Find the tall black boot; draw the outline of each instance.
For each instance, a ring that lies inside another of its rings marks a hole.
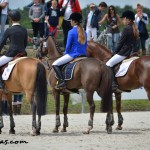
[[[4,89],[4,85],[2,79],[2,75],[0,73],[0,89]]]
[[[113,68],[111,67],[109,67],[111,71],[112,75],[112,90],[113,92],[117,90],[118,88],[118,86],[115,79],[115,73]]]
[[[57,88],[65,88],[65,83],[62,72],[61,71],[59,67],[59,66],[54,65],[53,68],[56,74],[59,79],[57,86]]]

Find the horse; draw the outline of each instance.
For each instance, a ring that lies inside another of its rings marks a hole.
[[[78,92],[79,89],[84,89],[86,93],[86,97],[90,108],[90,118],[88,122],[88,127],[86,131],[84,133],[88,135],[93,127],[93,121],[95,109],[95,104],[93,98],[94,91],[95,91],[101,96],[102,100],[101,107],[101,111],[106,112],[108,112],[109,119],[106,122],[107,128],[106,128],[108,133],[112,133],[112,124],[110,124],[111,121],[113,116],[112,111],[112,97],[111,76],[108,67],[103,63],[93,58],[86,58],[79,61],[77,63],[74,70],[72,79],[66,81],[66,88],[64,89],[58,89],[56,88],[56,84],[57,80],[55,76],[55,73],[52,67],[52,63],[57,59],[63,55],[62,51],[61,50],[52,36],[48,36],[46,40],[47,45],[47,49],[45,51],[45,49],[41,44],[41,49],[40,51],[47,56],[48,60],[49,68],[50,71],[48,80],[52,89],[52,92],[55,100],[56,116],[56,123],[53,132],[59,132],[59,127],[61,126],[60,117],[60,95],[62,94],[64,98],[64,103],[63,110],[64,118],[63,127],[61,131],[62,132],[67,132],[66,128],[68,127],[68,115],[67,117],[68,112],[69,94],[74,91]],[[47,53],[44,52],[47,51]]]
[[[117,77],[116,80],[118,84],[118,88],[123,91],[133,90],[141,87],[145,87],[144,88],[147,93],[148,99],[150,100],[150,61],[150,56],[143,56],[137,59],[132,62],[126,75],[125,75],[121,77]],[[102,45],[98,43],[93,41],[89,41],[88,43],[87,54],[88,52],[88,57],[93,57],[101,61],[106,62],[112,57],[112,53],[109,49]],[[123,118],[121,112],[121,92],[117,92],[117,91],[113,94],[115,94],[116,102],[116,108],[118,115],[118,125],[116,129],[121,130],[122,130]]]
[[[14,131],[15,124],[12,111],[12,94],[15,93],[25,93],[26,97],[27,100],[30,101],[32,113],[32,128],[31,135],[38,135],[40,134],[41,124],[41,115],[45,115],[46,111],[47,93],[47,75],[46,70],[43,64],[37,59],[33,58],[25,57],[26,58],[21,58],[15,65],[12,71],[8,80],[4,80],[4,89],[0,91],[0,135],[2,131],[3,130],[1,130],[4,126],[3,122],[1,105],[2,97],[3,92],[7,95],[7,99],[9,108],[10,122],[10,128],[9,133],[11,134],[15,134],[15,129]],[[36,112],[37,110],[38,117],[38,121],[36,124]]]

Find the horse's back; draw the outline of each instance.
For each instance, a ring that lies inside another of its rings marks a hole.
[[[21,87],[27,87],[31,88],[31,84],[32,86],[34,85],[33,82],[35,82],[37,71],[37,65],[40,61],[38,59],[32,58],[28,58],[27,56],[27,58],[20,60],[15,66],[8,80],[5,81],[6,88],[11,91],[16,92],[22,92],[23,88]]]
[[[89,88],[92,84],[93,89],[96,89],[96,87],[99,87],[101,79],[102,73],[103,73],[105,64],[104,63],[97,60],[93,58],[88,58],[86,59],[85,59],[81,61],[77,64],[74,72],[74,76],[73,77],[76,82],[80,80],[80,84],[81,82],[82,86],[87,86],[88,84]]]
[[[126,75],[122,77],[117,78],[118,84],[119,82],[120,89],[126,89],[130,90],[144,86],[147,84],[150,84],[150,56],[143,56],[138,59],[134,60],[131,64]]]

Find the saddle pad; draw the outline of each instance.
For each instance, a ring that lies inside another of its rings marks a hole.
[[[11,61],[7,64],[9,65],[4,69],[4,71],[2,75],[2,79],[4,80],[8,80],[9,77],[15,65],[21,60],[26,58],[28,57],[21,57],[14,60],[15,61]]]
[[[73,78],[73,74],[75,66],[76,66],[77,62],[73,62],[75,63],[70,63],[64,66],[63,66],[61,70],[64,78],[64,80],[71,80]],[[58,79],[57,75],[55,73],[55,77]]]
[[[134,57],[127,59],[123,61],[119,68],[119,69],[116,74],[115,77],[119,77],[124,76],[127,72],[130,65],[133,61],[139,58],[140,57]]]
[[[63,72],[64,79],[67,80],[71,80],[73,76],[74,69],[77,63],[78,62],[73,62],[75,63],[71,63],[66,66]]]

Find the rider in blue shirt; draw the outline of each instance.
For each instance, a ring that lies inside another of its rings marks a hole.
[[[69,62],[75,58],[81,56],[87,56],[86,50],[87,46],[87,38],[86,33],[85,33],[83,28],[80,23],[81,23],[82,19],[82,15],[79,13],[75,12],[70,16],[71,24],[74,27],[69,31],[68,35],[66,47],[65,51],[65,55],[56,60],[52,65],[54,70],[57,75],[59,79],[59,81],[57,87],[57,88],[61,88],[65,87],[65,82],[61,71],[59,67],[60,66]]]

